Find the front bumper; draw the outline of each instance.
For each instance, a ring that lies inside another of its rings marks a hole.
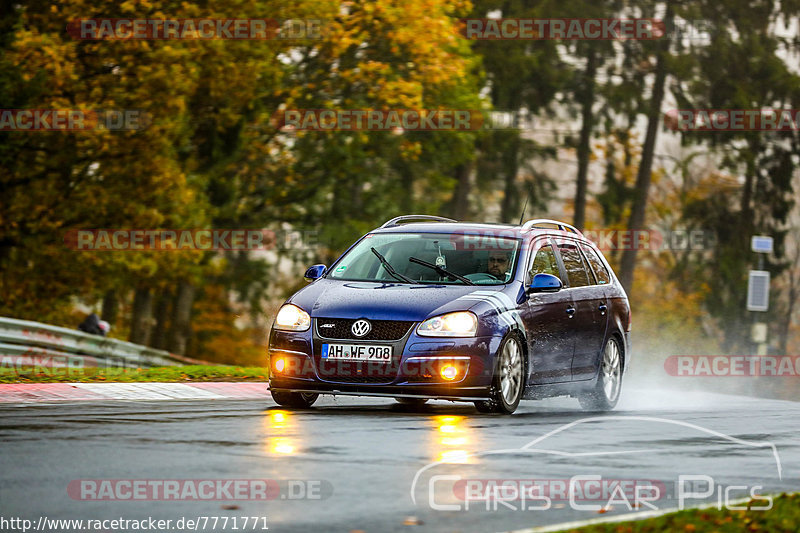
[[[491,386],[495,355],[503,337],[493,336],[466,338],[434,338],[417,336],[412,327],[403,338],[396,341],[364,341],[321,339],[312,329],[306,332],[288,332],[273,330],[270,336],[270,389],[275,390],[329,394],[442,399],[473,401],[487,398]],[[334,364],[320,357],[323,343],[372,344],[392,344],[393,354],[391,363],[341,362]],[[442,378],[438,371],[446,364],[457,367],[460,374],[450,382]],[[281,370],[276,369],[276,361],[283,360]]]
[[[471,388],[449,388],[417,387],[413,389],[403,386],[384,385],[367,387],[350,385],[334,386],[330,384],[316,383],[298,383],[292,384],[279,380],[270,380],[270,390],[352,396],[369,396],[374,397],[435,399],[455,401],[472,401],[487,400],[489,389],[485,387]]]

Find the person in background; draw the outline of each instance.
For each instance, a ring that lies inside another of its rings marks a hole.
[[[100,319],[95,313],[91,313],[81,322],[77,328],[79,330],[91,334],[105,336],[110,329],[109,323]]]

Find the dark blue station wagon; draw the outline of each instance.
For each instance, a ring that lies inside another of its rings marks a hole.
[[[304,276],[311,283],[290,297],[278,312],[269,336],[270,392],[279,405],[309,408],[321,394],[392,397],[409,406],[420,406],[430,399],[474,402],[480,412],[514,413],[521,400],[566,395],[576,397],[585,410],[612,410],[618,402],[624,372],[629,364],[631,313],[626,294],[602,253],[573,226],[547,219],[529,220],[520,226],[470,223],[423,215],[408,215],[395,218],[361,238],[330,266],[313,265]]]

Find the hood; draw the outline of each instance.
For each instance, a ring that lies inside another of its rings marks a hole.
[[[480,302],[480,298],[476,297],[473,293],[501,292],[506,286],[432,285],[418,285],[331,280],[323,278],[297,292],[289,301],[309,312],[312,317],[341,318],[367,318],[381,320],[421,321],[431,316],[449,312],[469,309]]]

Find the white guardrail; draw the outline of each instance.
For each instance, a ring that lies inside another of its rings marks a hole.
[[[32,360],[52,359],[55,366],[85,367],[89,366],[129,368],[141,368],[199,363],[198,361],[141,345],[61,327],[30,321],[0,317],[0,358],[9,356],[17,360],[24,360],[28,358]]]

